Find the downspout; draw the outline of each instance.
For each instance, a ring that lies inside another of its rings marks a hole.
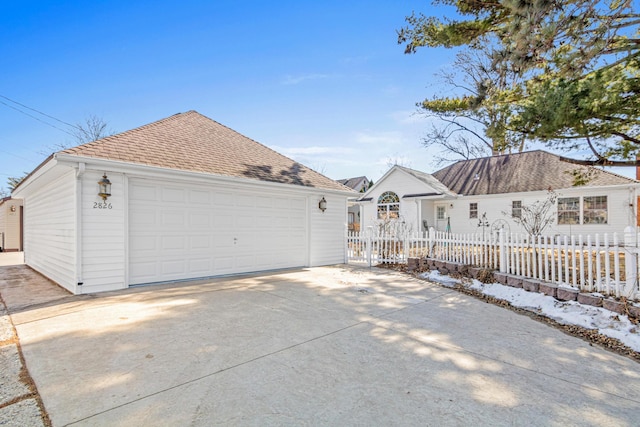
[[[82,243],[82,179],[86,168],[86,164],[80,161],[76,174],[76,228],[76,272],[77,278],[76,293],[82,293],[83,278],[82,265],[82,252],[83,250]]]

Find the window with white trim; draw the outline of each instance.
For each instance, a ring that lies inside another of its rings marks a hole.
[[[378,210],[378,219],[397,219],[399,216],[399,198],[397,194],[391,191],[387,191],[381,195],[378,199],[377,212]]]
[[[472,219],[477,219],[478,217],[478,203],[469,203],[469,218]]]
[[[436,211],[436,216],[437,220],[442,220],[446,219],[446,210],[445,206],[437,206]]]
[[[583,199],[583,224],[607,224],[608,219],[607,210],[607,196],[585,196]]]
[[[608,224],[608,200],[607,196],[584,196],[582,197],[576,197],[558,198],[558,225],[583,224]]]
[[[580,224],[580,197],[568,197],[566,198],[558,198],[558,206],[557,210],[558,218],[558,224],[561,225],[576,224]]]
[[[515,218],[521,218],[522,216],[522,201],[512,201],[512,217]]]

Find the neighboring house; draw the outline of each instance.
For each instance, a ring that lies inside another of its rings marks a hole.
[[[356,192],[360,192],[364,193],[370,186],[370,182],[366,176],[361,176],[359,177],[344,179],[336,180],[340,183],[356,191]]]
[[[348,209],[348,231],[360,231],[360,209],[356,202],[357,197],[354,197],[349,200]],[[369,188],[371,184],[368,178],[364,176],[338,180],[336,181],[354,190],[359,193],[364,193]]]
[[[428,174],[396,165],[359,199],[363,226],[379,226],[387,218],[398,218],[408,231],[423,231],[430,227],[444,231],[448,229],[454,233],[483,233],[503,228],[510,232],[521,233],[525,230],[511,217],[522,213],[522,207],[546,200],[551,189],[557,198],[551,211],[553,222],[543,233],[550,235],[571,235],[622,232],[627,225],[636,226],[637,198],[640,182],[595,168],[563,162],[559,156],[543,151],[532,151],[522,153],[459,161],[432,174]],[[588,179],[588,183],[580,186],[573,185],[576,172]]]
[[[344,263],[344,235],[346,231],[347,200],[354,192],[340,184],[194,111],[190,111],[90,143],[54,153],[19,184],[12,196],[24,199],[25,225],[25,263],[75,294],[121,289],[136,285],[278,269]]]
[[[23,240],[22,233],[23,208],[21,199],[14,199],[10,197],[0,199],[0,251],[8,252],[17,251],[22,251]]]

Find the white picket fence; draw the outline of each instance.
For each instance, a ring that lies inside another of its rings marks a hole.
[[[597,292],[607,296],[626,297],[630,299],[640,299],[640,288],[638,282],[639,250],[638,246],[639,237],[635,230],[628,230],[620,240],[618,234],[587,236],[543,236],[532,238],[522,235],[499,233],[483,237],[475,234],[454,234],[432,230],[428,232],[408,234],[401,236],[376,234],[370,230],[363,232],[348,232],[347,237],[347,261],[365,262],[369,265],[380,263],[406,263],[409,257],[425,257],[495,270],[505,273],[543,281],[574,288],[587,292]]]

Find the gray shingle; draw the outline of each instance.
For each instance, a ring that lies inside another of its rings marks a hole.
[[[573,164],[561,161],[559,156],[540,150],[527,152],[460,161],[433,173],[435,177],[453,192],[464,195],[480,195],[525,192],[569,188],[574,187],[572,170],[587,174],[589,178],[588,186],[598,186],[619,185],[638,182],[634,180],[592,167]]]

